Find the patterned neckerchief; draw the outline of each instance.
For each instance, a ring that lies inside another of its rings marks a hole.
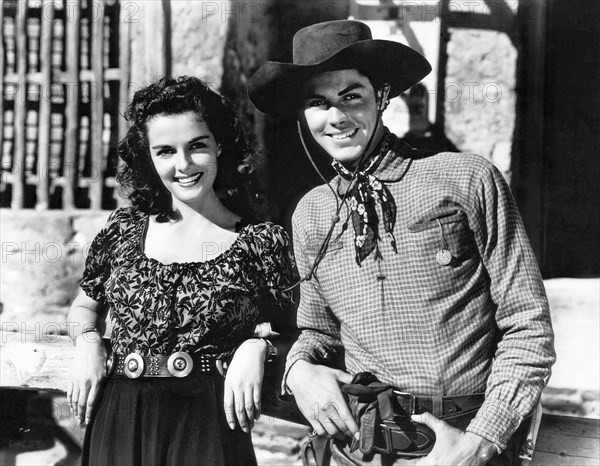
[[[360,266],[362,261],[375,249],[375,258],[381,258],[378,243],[380,239],[379,232],[379,219],[376,208],[376,202],[380,203],[382,209],[384,229],[390,235],[392,248],[397,254],[397,249],[393,231],[396,220],[396,203],[388,188],[373,174],[390,151],[390,139],[394,137],[389,132],[384,135],[380,147],[370,159],[364,169],[357,170],[354,182],[350,188],[347,197],[351,211],[351,216],[355,234],[354,243],[356,254],[356,262]],[[341,177],[349,182],[354,174],[336,160],[332,160],[332,166]]]

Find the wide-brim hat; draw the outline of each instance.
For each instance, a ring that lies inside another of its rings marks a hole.
[[[346,69],[356,69],[390,83],[389,99],[395,97],[423,79],[431,70],[431,66],[425,58],[413,49],[397,42],[372,39],[371,29],[363,22],[348,20],[338,20],[315,24],[296,31],[293,40],[293,63],[269,61],[263,64],[251,78],[248,83],[248,94],[250,99],[259,110],[266,113],[285,113],[294,109],[303,83],[316,73]]]

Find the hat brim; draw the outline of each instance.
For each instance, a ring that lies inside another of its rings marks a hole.
[[[253,104],[261,111],[266,113],[285,114],[296,109],[302,85],[313,75],[317,73],[346,69],[355,69],[367,71],[371,76],[375,75],[390,84],[390,98],[395,97],[423,79],[431,70],[431,66],[425,58],[411,48],[397,42],[382,40],[365,40],[349,45],[322,62],[311,65],[301,65],[271,61],[264,63],[248,82],[248,95]]]

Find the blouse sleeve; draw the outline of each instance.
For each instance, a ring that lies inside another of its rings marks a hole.
[[[256,250],[258,271],[257,275],[260,291],[264,298],[261,321],[273,320],[273,314],[285,309],[293,302],[293,291],[291,287],[299,280],[288,235],[282,227],[274,224],[265,224],[257,233]]]
[[[120,220],[122,208],[113,212],[109,217],[106,224],[93,240],[90,246],[86,259],[85,267],[82,278],[79,284],[81,288],[87,296],[102,304],[106,304],[105,288],[105,284],[111,272],[113,259],[113,252],[115,248],[115,241],[118,239],[120,230]]]

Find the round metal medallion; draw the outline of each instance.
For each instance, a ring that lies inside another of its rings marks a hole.
[[[170,374],[176,377],[185,377],[192,371],[193,367],[193,361],[190,355],[184,352],[174,352],[168,359],[167,364],[167,368]]]
[[[440,265],[445,266],[449,265],[452,261],[453,257],[450,251],[446,249],[442,249],[436,253],[436,260]]]
[[[145,367],[144,361],[141,355],[135,353],[131,353],[125,358],[124,365],[124,372],[127,377],[134,379],[139,377],[143,374]]]

